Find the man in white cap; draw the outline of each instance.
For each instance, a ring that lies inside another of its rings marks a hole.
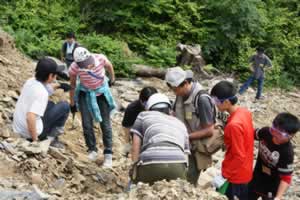
[[[202,90],[202,86],[197,82],[192,81],[192,75],[190,71],[185,71],[179,67],[175,67],[168,69],[165,79],[170,89],[175,93],[176,97],[174,108],[175,113],[176,117],[182,121],[186,126],[188,130],[189,134],[189,139],[192,143],[197,140],[212,136],[214,128],[215,120],[215,109],[214,105],[211,100],[207,95],[198,95]],[[192,152],[189,158],[189,167],[187,176],[187,180],[193,184],[197,185],[198,180],[201,170],[204,170],[210,166],[212,160],[210,155],[200,155],[201,162],[197,162],[195,155],[194,147],[196,146],[192,145]],[[199,153],[197,158],[199,161]]]
[[[147,102],[146,109],[148,111],[141,112],[138,116],[131,130],[133,134],[132,153],[132,160],[134,164],[131,176],[133,183],[142,182],[152,184],[156,181],[163,180],[174,180],[178,178],[186,179],[187,163],[187,158],[186,154],[190,154],[189,147],[189,143],[187,130],[184,124],[176,118],[170,115],[171,108],[171,104],[167,96],[160,93],[151,95]]]
[[[104,160],[103,167],[110,168],[112,167],[112,129],[110,115],[115,108],[115,103],[109,88],[109,83],[113,83],[115,80],[115,76],[113,66],[104,54],[92,54],[86,49],[82,47],[77,47],[74,51],[74,61],[69,68],[69,72],[71,84],[70,98],[71,110],[72,113],[77,111],[77,107],[78,105],[81,114],[84,137],[89,153],[88,158],[94,162],[98,156],[94,131],[93,121],[100,122],[102,133],[102,138],[104,146]],[[107,69],[110,79],[108,80],[105,73]],[[76,80],[79,76],[80,83],[76,85]]]

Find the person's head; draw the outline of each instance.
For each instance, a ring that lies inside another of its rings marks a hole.
[[[166,95],[160,93],[156,93],[152,95],[151,95],[147,102],[146,106],[146,110],[153,111],[158,111],[166,114],[170,114],[171,108],[171,103],[169,99]]]
[[[73,32],[68,32],[66,35],[66,40],[68,43],[72,43],[75,39],[75,33]]]
[[[261,56],[262,55],[263,55],[265,51],[263,47],[257,47],[256,49],[257,55]]]
[[[190,70],[184,71],[182,68],[178,67],[168,68],[166,75],[165,76],[165,81],[166,81],[169,88],[174,92],[176,96],[187,96],[190,92],[192,86],[193,76],[193,72]]]
[[[150,96],[158,92],[157,91],[154,87],[144,87],[141,91],[139,96],[139,100],[141,104],[145,107],[148,100]]]
[[[238,99],[236,95],[237,91],[237,90],[233,83],[232,83],[228,81],[221,81],[215,85],[212,89],[211,91],[211,95],[216,105],[220,111],[228,111],[231,107],[237,103]]]
[[[95,61],[93,56],[92,55],[86,48],[82,47],[76,47],[73,53],[74,60],[80,68],[90,68],[94,66],[95,65]]]
[[[56,75],[64,70],[64,67],[61,65],[57,65],[57,64],[53,59],[45,57],[45,58],[40,59],[37,64],[35,71],[35,79],[43,83],[50,83],[56,79]]]
[[[295,116],[289,113],[285,112],[278,114],[273,121],[272,126],[270,129],[270,131],[273,137],[273,142],[276,144],[282,144],[288,142],[300,129],[300,123],[299,119]]]

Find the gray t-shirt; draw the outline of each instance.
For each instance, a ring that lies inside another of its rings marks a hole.
[[[254,70],[254,74],[253,74],[256,79],[263,77],[264,77],[264,68],[267,67],[271,67],[272,65],[272,63],[268,56],[267,56],[264,54],[263,54],[260,56],[256,54],[249,58],[249,62],[252,63]]]
[[[146,111],[140,113],[137,118],[131,130],[132,133],[137,135],[142,139],[142,144],[140,156],[139,160],[142,161],[143,165],[147,164],[158,163],[186,163],[185,154],[190,153],[189,146],[188,134],[187,130],[185,126],[181,121],[174,117],[157,111]]]

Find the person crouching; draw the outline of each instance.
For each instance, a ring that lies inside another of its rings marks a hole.
[[[160,93],[156,93],[151,96],[148,101],[146,107],[146,111],[140,113],[137,118],[131,130],[133,135],[132,154],[133,167],[130,174],[133,183],[142,182],[152,184],[157,181],[165,179],[168,181],[180,178],[181,179],[186,179],[187,165],[187,154],[190,154],[189,147],[188,133],[184,124],[176,118],[170,115],[171,108],[171,104],[167,96]]]

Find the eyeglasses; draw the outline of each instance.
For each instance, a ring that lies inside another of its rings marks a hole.
[[[270,129],[271,134],[276,137],[290,138],[291,137],[290,134],[287,133],[279,130],[280,129],[275,128],[273,124],[272,127]]]
[[[215,104],[218,105],[222,104],[225,100],[230,100],[236,98],[236,96],[228,97],[229,98],[224,98],[220,99],[215,96],[212,97],[212,98]]]

